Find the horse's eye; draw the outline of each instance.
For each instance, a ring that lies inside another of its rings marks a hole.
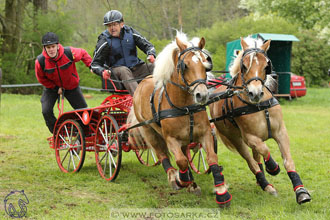
[[[184,70],[188,68],[188,67],[183,61],[182,63],[182,67],[181,67],[183,72],[186,71]]]

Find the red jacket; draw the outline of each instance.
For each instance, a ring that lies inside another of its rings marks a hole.
[[[43,71],[39,63],[38,59],[36,59],[35,64],[35,73],[38,80],[41,84],[47,88],[53,89],[57,86],[69,90],[75,89],[79,84],[79,76],[76,69],[75,62],[82,60],[88,68],[92,61],[91,56],[83,49],[70,47],[73,56],[73,60],[72,64],[70,60],[64,53],[64,48],[61,44],[57,44],[59,45],[58,57],[54,59],[50,58],[44,48],[42,54],[45,58],[45,71]]]

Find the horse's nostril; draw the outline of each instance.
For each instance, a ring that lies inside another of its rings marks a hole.
[[[196,99],[199,100],[201,99],[201,94],[199,93],[196,94]]]
[[[253,92],[250,92],[248,93],[250,97],[253,97],[253,95],[254,97]]]
[[[261,98],[264,94],[263,90],[260,94]]]

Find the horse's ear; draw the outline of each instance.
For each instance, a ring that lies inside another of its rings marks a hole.
[[[262,50],[267,51],[269,49],[271,40],[267,40],[261,47]]]
[[[205,47],[205,39],[206,38],[202,37],[198,45],[199,48],[202,49]]]
[[[185,50],[187,48],[187,44],[186,46],[177,36],[176,38],[176,42],[180,50],[181,51]]]
[[[248,49],[248,45],[242,37],[241,38],[241,46],[243,51],[246,51],[244,50]]]

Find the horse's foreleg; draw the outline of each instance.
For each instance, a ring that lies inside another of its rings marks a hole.
[[[291,156],[290,149],[289,138],[285,127],[283,123],[281,131],[275,134],[274,138],[278,144],[283,160],[284,166],[291,181],[293,186],[293,189],[296,195],[296,200],[298,204],[303,204],[301,203],[309,202],[311,199],[309,192],[305,189],[303,184],[298,173],[296,172],[295,167],[293,160]]]
[[[214,182],[216,197],[216,201],[218,204],[220,208],[222,208],[229,207],[231,202],[232,196],[227,190],[226,186],[225,185],[224,177],[222,173],[223,168],[217,164],[209,164],[214,178]]]
[[[218,159],[217,155],[214,151],[214,147],[213,149],[214,144],[213,142],[214,140],[210,132],[203,143],[202,144],[207,154],[207,161],[214,178],[214,186],[216,197],[216,201],[218,204],[220,208],[222,208],[229,207],[231,202],[232,196],[228,191],[226,186],[225,183],[224,176],[222,173],[223,168],[222,167],[218,165]]]

